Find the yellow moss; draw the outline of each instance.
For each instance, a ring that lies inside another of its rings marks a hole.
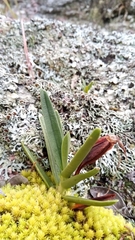
[[[45,200],[47,199],[45,199],[42,205],[43,209],[45,210],[49,208],[50,206],[49,202],[47,201]]]
[[[85,236],[85,232],[84,229],[80,229],[79,232],[81,237],[82,235],[82,237]]]
[[[88,218],[87,222],[90,228],[94,227],[93,226],[93,219],[92,218]]]
[[[102,226],[100,220],[99,222],[97,221],[95,222],[94,222],[93,226],[95,231],[102,228],[100,227]],[[89,223],[89,221],[87,222]],[[89,225],[89,226],[90,226],[91,225]]]
[[[25,240],[31,240],[36,239],[36,235],[33,233],[30,234],[30,235],[25,238]]]
[[[55,226],[51,226],[51,231],[52,235],[56,235],[57,233],[58,228]]]
[[[11,212],[12,213],[14,217],[19,217],[21,213],[20,210],[21,209],[17,206],[13,206]],[[16,205],[17,205],[17,204],[16,203]]]
[[[67,214],[63,214],[62,217],[62,219],[66,222],[70,221],[70,216]]]
[[[96,239],[102,239],[104,235],[104,234],[103,230],[100,229],[96,231],[95,234]]]
[[[10,236],[11,236],[12,232],[13,232],[12,227],[8,227],[6,230],[5,235]]]
[[[97,240],[101,239],[108,240],[119,240],[122,234],[126,234],[126,239],[131,239],[131,232],[135,235],[135,229],[131,224],[127,223],[125,219],[119,215],[117,216],[114,215],[112,210],[107,209],[100,207],[89,207],[82,211],[75,212],[71,210],[68,206],[67,202],[63,200],[58,190],[51,188],[47,191],[46,187],[36,172],[26,171],[22,171],[23,176],[27,177],[29,181],[29,185],[13,186],[7,185],[2,188],[7,197],[0,198],[0,239],[5,240],[11,239],[28,240],[35,240],[39,239],[54,240]]]
[[[86,222],[90,223],[90,225],[89,226],[96,230],[96,232],[95,234],[97,239],[109,239],[108,237],[109,235],[110,239],[118,239],[120,238],[120,234],[127,232],[129,239],[133,239],[131,237],[130,231],[129,230],[125,230],[126,220],[120,215],[114,215],[112,210],[110,209],[105,209],[101,207],[90,207],[86,209],[85,208],[85,213],[88,219],[88,221]],[[129,229],[133,232],[134,230],[133,226],[129,223],[126,225],[129,225]],[[93,220],[93,226],[91,226],[91,221]],[[97,231],[98,233],[99,235],[97,235]],[[101,236],[100,235],[100,233],[102,233]]]
[[[59,236],[55,236],[54,235],[53,240],[59,240],[60,239]]]
[[[61,207],[61,204],[62,206],[64,202],[61,201],[61,197],[59,193],[57,194],[56,195],[55,203]],[[64,205],[65,205],[65,204],[64,203]]]
[[[80,228],[81,230],[81,224],[77,222],[75,222],[74,225],[75,229],[79,230]]]
[[[58,212],[59,208],[58,205],[56,205],[55,203],[51,205],[51,208],[53,212]]]
[[[110,226],[108,226],[108,224],[105,225],[104,227],[102,227],[103,231],[104,232],[105,236],[109,235],[111,233],[111,230],[112,230],[110,227]],[[106,222],[107,223],[107,222]]]
[[[87,230],[86,235],[87,238],[91,240],[92,239],[93,239],[95,234],[93,230],[89,229],[91,230]]]
[[[42,230],[39,230],[37,235],[38,239],[39,240],[45,239],[44,238],[45,234],[44,233]]]
[[[82,238],[78,236],[76,236],[72,239],[75,240],[82,240]]]
[[[86,218],[83,213],[82,211],[77,211],[76,216],[76,220],[79,222],[83,222]]]
[[[41,208],[37,205],[35,205],[33,209],[33,213],[36,215],[40,215],[41,211]]]
[[[48,228],[45,223],[42,225],[41,226],[41,230],[43,231],[44,235],[47,235],[48,233]]]
[[[87,222],[83,225],[83,229],[86,231],[88,231],[90,228]]]
[[[12,217],[10,213],[6,213],[1,216],[1,220],[4,222],[6,222],[6,221],[10,223],[12,219]]]
[[[14,239],[14,240],[18,239],[18,237],[17,233],[13,232],[12,232],[10,236],[10,239]]]
[[[63,232],[65,231],[67,227],[65,223],[63,222],[62,221],[59,225],[59,229]]]
[[[32,205],[27,204],[27,206],[25,202],[23,202],[23,210],[25,206],[25,211],[29,213],[31,213],[33,209]],[[24,206],[24,204],[25,204],[25,205]]]
[[[67,214],[69,212],[69,208],[66,206],[67,207],[63,207],[61,210],[62,215],[63,214]]]
[[[112,235],[109,235],[103,239],[106,240],[118,240],[120,238],[116,238],[116,237]]]
[[[67,228],[66,228],[68,233],[69,233],[70,236],[71,234],[71,237],[74,231],[74,229],[72,225],[73,224],[67,224]]]

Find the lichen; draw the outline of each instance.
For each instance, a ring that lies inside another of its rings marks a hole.
[[[97,126],[102,128],[102,135],[113,133],[120,137],[127,149],[127,161],[122,154],[122,161],[117,170],[119,160],[115,150],[113,150],[100,161],[96,164],[101,167],[101,172],[114,175],[118,173],[120,177],[130,171],[134,166],[134,121],[133,117],[134,103],[134,76],[132,66],[135,54],[134,49],[134,38],[132,33],[126,32],[120,33],[115,31],[111,32],[89,23],[80,25],[67,22],[54,21],[46,19],[35,19],[24,24],[30,59],[35,77],[34,82],[31,82],[25,59],[20,21],[18,20],[12,21],[4,17],[0,23],[2,31],[0,40],[3,47],[0,54],[1,60],[0,72],[1,80],[0,85],[1,89],[0,100],[0,107],[1,111],[0,116],[0,132],[2,135],[0,143],[3,149],[2,161],[8,160],[7,164],[9,167],[9,158],[13,159],[10,163],[11,169],[13,162],[18,165],[17,170],[27,165],[24,160],[26,160],[22,152],[20,145],[20,141],[23,137],[29,143],[29,147],[34,150],[41,156],[42,152],[41,148],[44,144],[38,121],[38,114],[40,110],[39,95],[39,89],[42,87],[46,89],[50,95],[57,109],[60,113],[64,123],[65,129],[69,129],[72,135],[72,148],[73,152],[77,150],[92,129]],[[92,80],[95,80],[95,85],[87,96],[82,91],[83,81],[87,84]],[[8,167],[5,171],[7,177],[8,175]],[[1,162],[2,167],[4,162]]]

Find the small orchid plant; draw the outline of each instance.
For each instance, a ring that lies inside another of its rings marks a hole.
[[[42,115],[39,116],[39,118],[45,140],[48,157],[49,162],[54,180],[53,183],[43,168],[38,161],[37,158],[29,148],[22,142],[22,146],[26,154],[35,167],[41,177],[45,183],[48,188],[54,187],[61,193],[63,198],[69,202],[75,203],[75,208],[73,209],[89,206],[107,206],[115,204],[119,200],[111,199],[115,197],[113,196],[107,195],[101,198],[101,197],[94,199],[88,199],[75,196],[69,195],[69,189],[74,186],[79,182],[85,179],[96,175],[100,170],[97,166],[95,168],[85,173],[80,173],[81,169],[87,165],[93,163],[103,155],[107,151],[112,148],[114,144],[118,142],[118,143],[125,153],[125,149],[123,145],[120,141],[115,135],[100,137],[101,130],[98,128],[94,129],[93,131],[86,140],[76,153],[71,161],[68,164],[68,156],[70,148],[70,132],[68,132],[64,135],[61,122],[60,117],[58,113],[54,108],[48,96],[47,92],[41,89],[40,95],[41,99]]]

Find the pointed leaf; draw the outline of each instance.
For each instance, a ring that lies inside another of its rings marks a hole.
[[[39,116],[39,118],[40,124],[42,129],[46,144],[47,151],[50,165],[52,173],[53,174],[56,185],[58,185],[60,180],[60,179],[59,175],[60,177],[61,168],[62,168],[59,163],[58,160],[58,156],[56,152],[55,152],[52,144],[53,144],[50,139],[49,135],[46,129],[46,127],[43,116]]]
[[[61,181],[61,184],[62,188],[66,189],[70,188],[75,185],[79,182],[87,178],[94,176],[99,172],[100,168],[95,168],[93,169],[88,172],[83,174],[79,174],[69,178],[70,179],[67,179],[63,181]]]
[[[68,131],[67,133],[64,137],[62,141],[61,152],[62,159],[62,163],[63,169],[67,166],[68,152],[69,154],[70,144],[70,134]]]
[[[29,147],[25,146],[23,142],[21,142],[22,146],[23,149],[27,156],[33,164],[35,167],[40,176],[43,180],[48,188],[52,186],[53,186],[53,184],[51,180],[48,176],[43,169],[43,167],[38,163],[37,158],[28,148]]]
[[[90,151],[93,146],[99,137],[100,135],[101,130],[99,128],[95,128],[97,129],[94,129],[90,136],[87,138],[85,142],[80,148],[75,155],[71,161],[67,166],[62,172],[61,175],[65,178],[71,177],[70,176],[76,169],[87,155]]]
[[[58,116],[54,109],[50,100],[47,94],[48,93],[43,90],[41,90],[41,102],[43,118],[40,117],[40,121],[44,136],[46,144],[49,160],[53,176],[54,176],[55,182],[58,186],[60,179],[60,175],[62,168],[61,150],[62,138],[62,129],[60,126],[60,121],[58,120]]]
[[[88,93],[89,89],[90,90],[94,83],[92,80],[89,84],[84,86],[83,91],[86,93]]]

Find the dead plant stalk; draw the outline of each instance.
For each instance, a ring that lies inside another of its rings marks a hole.
[[[25,55],[26,59],[26,63],[28,68],[29,75],[31,78],[33,84],[34,81],[34,74],[31,61],[30,60],[28,50],[26,38],[25,33],[24,27],[23,20],[21,20],[21,25],[23,38],[24,50]]]

